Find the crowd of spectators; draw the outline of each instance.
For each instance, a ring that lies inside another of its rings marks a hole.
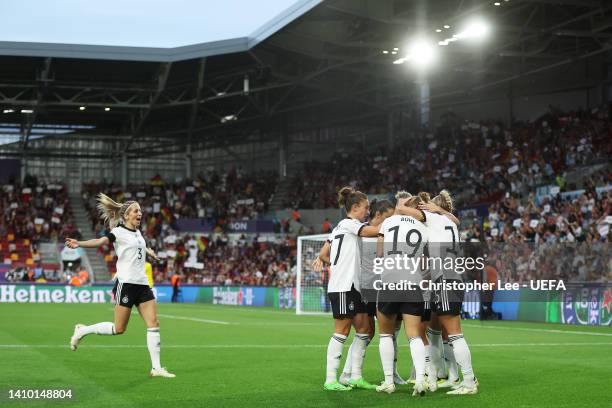
[[[517,122],[507,128],[498,122],[492,121],[456,123],[455,119],[448,119],[435,132],[414,136],[410,141],[390,149],[382,148],[375,153],[366,155],[361,152],[336,152],[329,162],[308,162],[292,182],[291,194],[284,204],[288,208],[328,208],[337,206],[336,195],[340,186],[351,185],[368,194],[390,193],[398,190],[421,191],[438,191],[444,188],[461,195],[463,204],[496,201],[508,192],[526,195],[537,186],[549,182],[555,182],[560,185],[562,191],[566,188],[564,174],[577,166],[608,160],[612,151],[612,125],[607,110],[599,109],[590,112],[583,111],[568,113],[552,112],[531,123]]]
[[[71,210],[66,186],[60,182],[46,182],[40,181],[35,177],[27,176],[23,183],[15,182],[1,186],[0,193],[0,237],[5,237],[12,234],[15,239],[28,239],[34,246],[41,241],[55,241],[67,235],[74,235],[78,233]]]
[[[159,235],[161,226],[165,222],[169,224],[180,218],[197,218],[214,222],[219,232],[223,230],[223,226],[230,220],[244,220],[255,219],[266,211],[276,186],[277,176],[274,172],[260,172],[247,175],[235,167],[226,173],[210,172],[201,173],[196,179],[173,183],[166,182],[158,175],[145,184],[132,184],[124,188],[117,184],[98,182],[84,184],[82,192],[83,199],[92,221],[92,228],[95,232],[101,228],[100,222],[95,205],[95,199],[98,192],[103,192],[118,201],[136,200],[140,203],[147,220],[147,227],[152,229],[155,235]]]
[[[263,239],[256,235],[242,235],[236,240],[230,240],[226,234],[216,234],[216,236],[192,236],[185,234],[171,234],[162,239],[153,239],[150,244],[162,260],[153,265],[153,275],[156,282],[169,282],[172,275],[176,273],[180,274],[182,283],[195,284],[269,286],[294,286],[295,280],[296,240],[288,236],[271,240]]]

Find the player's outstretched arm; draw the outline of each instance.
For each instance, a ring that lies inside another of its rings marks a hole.
[[[445,216],[458,226],[460,224],[460,220],[455,216],[451,213],[445,210],[432,202],[427,202],[429,203],[425,203],[419,204],[418,209],[435,213]]]
[[[406,206],[401,206],[396,209],[399,214],[413,217],[419,221],[424,221],[424,217],[422,211],[419,211],[421,210]]]
[[[156,261],[160,261],[160,259],[151,248],[147,247],[146,250],[147,254],[153,259]]]
[[[361,237],[377,237],[380,229],[380,225],[376,226],[373,226],[367,225],[362,227],[359,233],[360,238]]]
[[[66,238],[65,245],[70,248],[75,249],[80,247],[85,248],[97,248],[101,246],[109,243],[109,239],[106,237],[99,238],[85,241],[78,241],[74,239],[70,238]]]

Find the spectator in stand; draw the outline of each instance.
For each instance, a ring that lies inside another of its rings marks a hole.
[[[331,230],[331,223],[329,219],[327,218],[326,217],[324,223],[323,221],[322,229],[322,233],[329,233]]]

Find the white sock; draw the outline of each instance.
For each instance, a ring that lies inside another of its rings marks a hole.
[[[337,372],[340,362],[342,355],[342,349],[347,337],[341,334],[334,333],[329,342],[327,352],[326,384],[327,383],[333,382],[337,381]]]
[[[437,369],[438,375],[443,368],[442,357],[442,339],[441,332],[428,328],[427,331],[428,340],[430,345],[430,353],[431,361],[432,365]],[[445,377],[445,375],[442,376]]]
[[[446,363],[448,367],[448,380],[452,382],[457,381],[459,378],[458,367],[455,358],[454,352],[452,347],[446,340],[443,344],[444,356]]]
[[[147,328],[147,344],[151,359],[153,369],[161,369],[160,358],[160,333],[159,328]]]
[[[400,375],[399,374],[397,370],[398,352],[398,350],[397,340],[400,330],[400,329],[396,329],[395,333],[393,336],[394,357],[393,363],[393,367],[394,375],[396,374]]]
[[[343,371],[342,371],[344,375],[350,377],[352,369],[352,354],[354,349],[355,339],[355,337],[348,350]]]
[[[362,377],[362,368],[365,355],[366,348],[369,343],[369,336],[366,332],[365,334],[356,333],[352,345],[354,348],[352,354],[350,357],[352,361],[351,379],[357,380]]]
[[[391,334],[380,334],[379,350],[385,379],[385,384],[393,384],[394,382],[393,378],[394,374],[394,361],[393,335]]]
[[[116,335],[114,323],[110,322],[102,322],[98,323],[88,326],[84,326],[79,329],[78,332],[79,337],[82,338],[89,334],[106,335]]]
[[[411,354],[415,371],[415,379],[418,384],[424,381],[425,369],[425,347],[423,342],[420,337],[412,337],[409,339],[410,345]]]
[[[431,365],[431,354],[430,346],[428,345],[424,345],[425,351],[425,363],[426,371]]]
[[[474,376],[471,361],[471,354],[468,346],[462,334],[458,334],[449,336],[449,342],[452,346],[456,362],[457,362],[461,370],[463,377],[463,381],[466,385],[471,386],[474,384]]]

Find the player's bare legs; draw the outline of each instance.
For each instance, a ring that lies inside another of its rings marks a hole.
[[[473,371],[471,361],[471,353],[462,333],[460,321],[460,316],[456,315],[440,315],[439,320],[442,326],[448,335],[449,344],[452,349],[455,359],[461,370],[463,375],[463,381],[460,387],[448,393],[453,395],[476,394],[478,390]]]
[[[87,326],[82,324],[77,324],[74,329],[73,335],[70,340],[70,346],[71,350],[76,351],[77,347],[84,337],[91,334],[104,335],[119,335],[124,333],[127,327],[131,313],[131,309],[127,307],[116,305],[115,308],[115,315],[114,322],[102,322]]]
[[[409,340],[411,353],[416,376],[415,381],[415,385],[413,395],[423,395],[426,389],[425,380],[425,346],[421,337],[421,316],[403,314],[403,320],[406,334]]]
[[[384,382],[376,388],[377,392],[393,393],[395,391],[394,376],[394,364],[395,354],[393,342],[397,316],[395,315],[386,315],[377,310],[377,316],[380,342],[379,343],[379,350],[385,378]]]
[[[137,308],[147,327],[147,344],[151,359],[152,367],[150,374],[153,377],[161,377],[172,378],[176,376],[170,373],[164,368],[161,367],[160,360],[160,335],[159,322],[157,316],[156,300],[150,300],[138,305]]]
[[[343,346],[350,332],[351,325],[353,324],[353,319],[347,318],[342,318],[338,319],[334,319],[334,332],[328,345],[327,352],[326,379],[324,386],[324,389],[330,391],[349,391],[352,389],[337,382],[337,371],[340,365],[340,361],[342,356],[342,352]]]

